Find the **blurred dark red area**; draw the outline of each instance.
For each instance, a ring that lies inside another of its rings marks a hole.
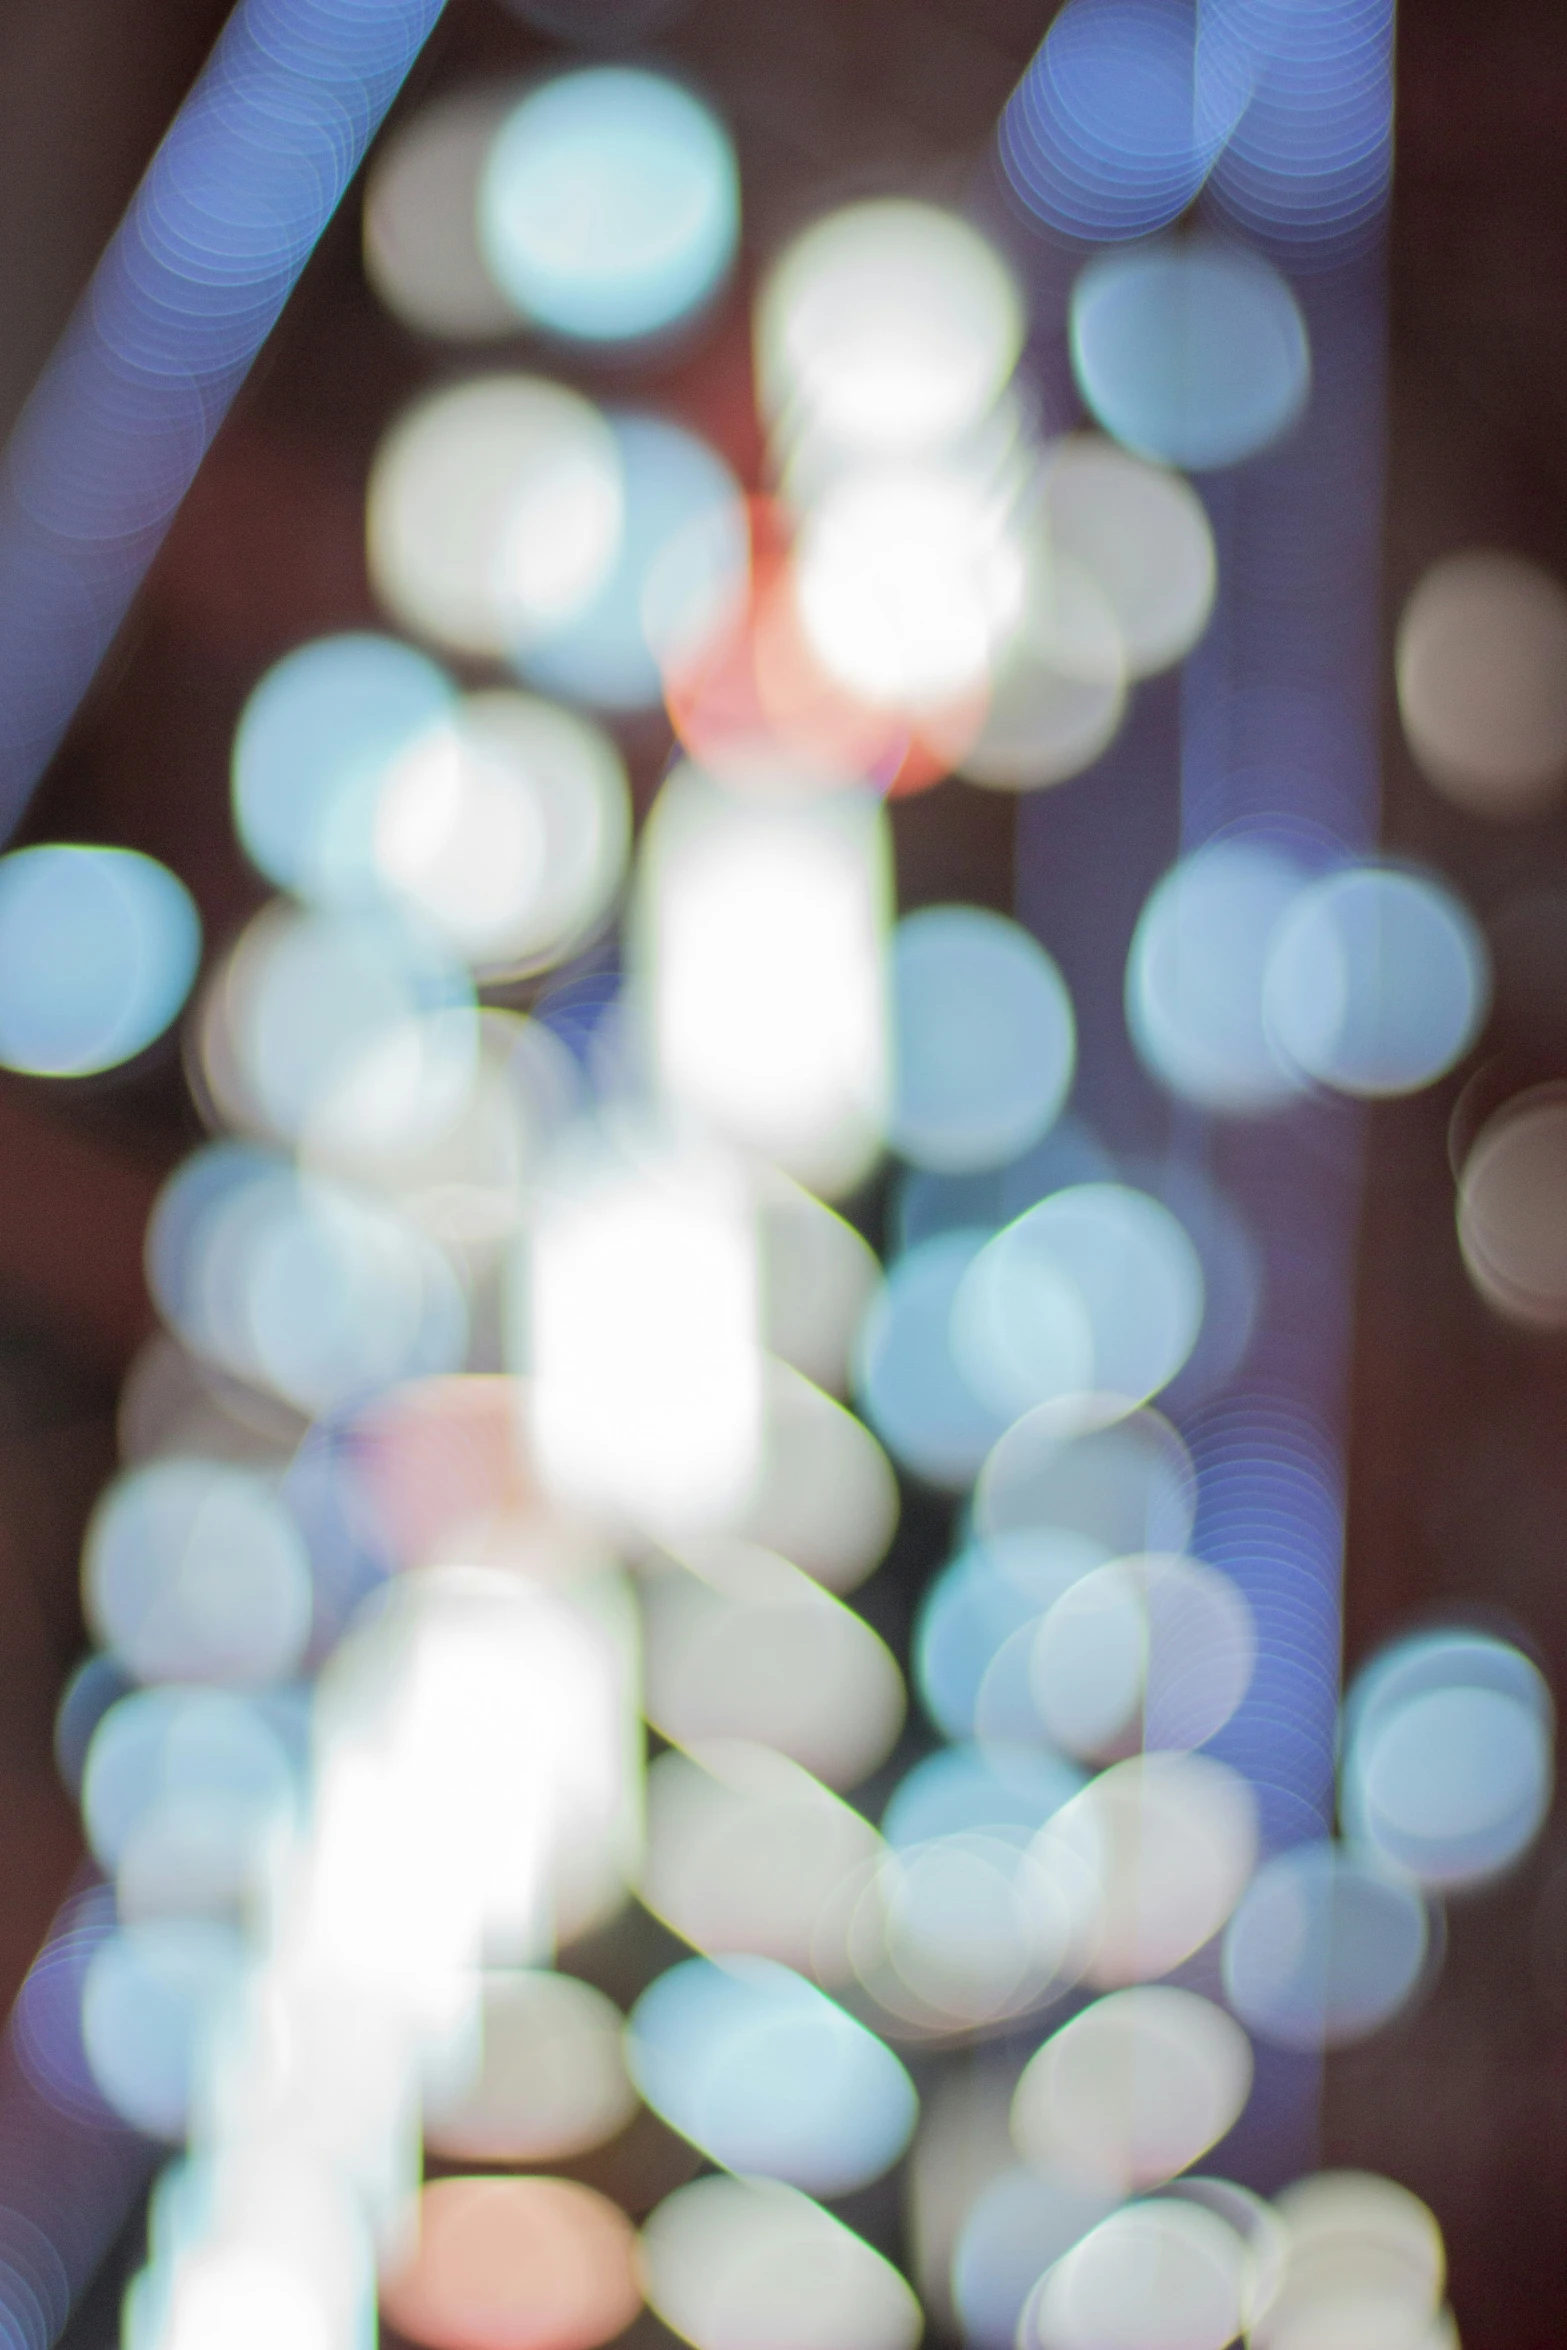
[[[361,548],[363,479],[379,427],[414,387],[468,361],[418,343],[381,314],[362,282],[354,201],[334,226],[178,522],[123,641],[33,806],[27,836],[124,841],[170,862],[199,898],[211,952],[260,900],[228,821],[227,749],[238,707],[267,663],[304,636],[372,621]],[[1567,11],[1549,0],[1408,0],[1401,22],[1398,178],[1392,236],[1387,623],[1427,562],[1463,545],[1505,546],[1567,572]],[[0,1988],[8,2000],[79,1857],[74,1814],[54,1775],[49,1742],[57,1689],[84,1644],[75,1579],[80,1528],[112,1459],[115,1383],[147,1323],[140,1234],[158,1177],[199,1135],[172,1041],[128,1070],[70,1091],[0,1080]],[[1503,1330],[1466,1285],[1455,1242],[1446,1127],[1472,1063],[1443,1088],[1375,1114],[1360,1254],[1346,1615],[1348,1665],[1397,1628],[1466,1608],[1522,1634],[1567,1693],[1567,1347]],[[1388,2171],[1430,2200],[1448,2236],[1458,2323],[1470,2350],[1533,2350],[1560,2339],[1567,2291],[1567,1829],[1556,1829],[1514,1882],[1450,1916],[1447,1971],[1424,2010],[1328,2068],[1323,2160]],[[957,193],[1050,12],[1037,0],[694,0],[654,41],[709,88],[735,129],[745,169],[752,260],[810,208],[874,188]],[[0,0],[0,426],[11,419],[161,130],[226,13],[211,0]],[[1388,686],[1385,838],[1455,879],[1493,938],[1498,1004],[1478,1057],[1511,1083],[1567,1074],[1567,811],[1493,830],[1436,800],[1403,752]],[[1005,799],[950,782],[896,812],[902,899],[1010,902],[1013,810]],[[624,388],[696,422],[744,470],[755,462],[743,286],[692,351]],[[559,53],[494,0],[457,0],[404,98]],[[626,746],[646,790],[666,748],[655,728]]]

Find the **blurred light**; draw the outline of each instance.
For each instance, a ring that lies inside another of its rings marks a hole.
[[[1141,1982],[1166,1973],[1200,1947],[1229,1920],[1251,1876],[1257,1856],[1257,1825],[1251,1789],[1236,1771],[1208,1756],[1161,1753],[1124,1760],[1103,1772],[1044,1828],[1035,1848],[1047,1867],[1072,1862],[1089,1871],[1098,1892],[1097,1931],[1087,1969],[1089,1979],[1103,1988]]]
[[[1393,7],[1390,0],[1354,0],[1328,9],[1258,6],[1255,0],[1204,0],[1202,46],[1230,82],[1240,81],[1246,103],[1213,170],[1210,197],[1247,233],[1309,254],[1320,267],[1375,238],[1385,212],[1391,168]]]
[[[317,1164],[348,1174],[379,1173],[400,1156],[421,1153],[462,1115],[473,1085],[479,1034],[472,986],[466,974],[429,936],[383,916],[305,911],[275,900],[248,924],[215,977],[202,1006],[197,1038],[203,1076],[215,1104],[233,1124],[271,1139],[304,1145]]]
[[[1027,1675],[1037,1717],[1047,1737],[1070,1753],[1102,1760],[1135,1748],[1190,1750],[1205,1744],[1232,1716],[1250,1684],[1256,1636],[1245,1598],[1227,1576],[1193,1558],[1146,1556],[1110,1562],[1086,1575],[1053,1604],[1032,1636]]]
[[[1406,739],[1422,771],[1439,792],[1469,812],[1501,818],[1526,817],[1554,798],[1567,774],[1567,590],[1548,573],[1517,555],[1476,551],[1449,556],[1426,571],[1404,607],[1398,630],[1396,658],[1399,704]]]
[[[217,1145],[195,1155],[164,1185],[148,1228],[147,1259],[150,1287],[167,1321],[195,1351],[253,1385],[272,1389],[310,1415],[345,1407],[403,1379],[458,1369],[468,1343],[466,1303],[447,1261],[407,1223],[342,1188],[297,1173],[285,1162],[237,1145]]]
[[[956,746],[951,762],[967,780],[992,789],[1027,791],[1060,782],[1090,766],[1112,741],[1124,713],[1126,698],[1125,653],[1113,610],[1099,582],[1070,559],[1049,564],[1048,591],[1040,591],[1038,557],[1026,565],[1023,611],[992,660],[982,719],[971,739]]]
[[[115,2112],[97,2084],[82,2041],[82,1988],[94,1954],[117,1932],[116,1904],[111,1889],[97,1884],[62,1904],[50,1933],[19,1985],[9,2025],[9,2047],[22,2078],[52,2112],[99,2129]]]
[[[1068,1530],[1100,1546],[1100,1558],[1154,1552],[1185,1552],[1195,1518],[1196,1480],[1190,1456],[1175,1430],[1155,1412],[1143,1410],[1112,1426],[1074,1434],[1048,1406],[1025,1415],[999,1442],[984,1464],[974,1495],[974,1526],[982,1540],[1041,1529]]]
[[[136,1862],[137,1850],[187,1824],[222,1839],[226,1848],[218,1854],[226,1887],[241,1889],[295,1810],[295,1783],[284,1744],[259,1707],[225,1692],[167,1687],[135,1692],[112,1705],[99,1721],[88,1744],[81,1793],[84,1827],[95,1858],[109,1872]]]
[[[602,345],[640,337],[673,325],[711,297],[731,268],[739,236],[740,182],[732,145],[715,115],[677,82],[642,69],[608,66],[571,71],[544,82],[516,107],[493,142],[479,194],[479,241],[490,270],[523,319],[569,338]]]
[[[867,1822],[790,1760],[760,1746],[737,1741],[703,1745],[693,1758],[670,1750],[648,1768],[648,1845],[640,1898],[651,1912],[698,1949],[720,1956],[742,1953],[769,1957],[830,1982],[846,1980],[850,1970],[844,1942],[849,1902],[876,1862],[881,1841]]]
[[[117,1480],[101,1498],[88,1528],[83,1559],[84,1594],[90,1626],[140,1681],[260,1682],[282,1678],[300,1662],[311,1630],[312,1594],[309,1561],[301,1536],[266,1479],[225,1464],[177,1458],[153,1463]]]
[[[1178,0],[1072,0],[1057,18],[1003,113],[999,134],[1001,159],[1008,181],[1026,208],[1056,231],[1092,242],[1141,237],[1174,221],[1192,202],[1250,94],[1225,52],[1213,40],[1199,41],[1196,10]]]
[[[914,2350],[923,2324],[918,2302],[895,2268],[806,2196],[777,2182],[708,2177],[681,2188],[658,2205],[642,2232],[642,2263],[648,2299],[655,2312],[696,2350]]]
[[[1069,1847],[1045,1846],[1049,1826],[1030,1843],[1021,1843],[1010,1829],[948,1832],[889,1851],[853,1913],[848,1947],[861,1983],[890,2015],[942,2036],[1019,2017],[1076,1982],[1093,1939],[1098,1888],[1090,1869]]]
[[[1224,1987],[1230,2004],[1255,2035],[1287,2046],[1305,2049],[1346,2045],[1374,2033],[1402,2009],[1420,1986],[1427,1970],[1430,1930],[1425,1903],[1403,1876],[1364,1853],[1319,1843],[1300,1846],[1271,1860],[1257,1873],[1230,1922],[1224,1942]]]
[[[1072,1187],[1041,1201],[988,1242],[965,1272],[952,1309],[952,1346],[961,1377],[1007,1423],[1034,1407],[1088,1394],[1136,1406],[1169,1382],[1191,1353],[1201,1325],[1205,1298],[1200,1260],[1175,1216],[1148,1195],[1116,1183]]]
[[[1534,1840],[1550,1807],[1553,1773],[1554,1714],[1548,1687],[1529,1658],[1500,1640],[1462,1633],[1435,1633],[1404,1640],[1375,1660],[1358,1676],[1347,1701],[1343,1737],[1341,1807],[1348,1833],[1416,1880],[1429,1886],[1455,1888],[1486,1881],[1512,1865]]]
[[[1099,1999],[1057,2030],[1031,2059],[1019,2079],[1012,2110],[1013,2135],[1021,2155],[1036,2170],[1075,2186],[1122,2196],[1160,2185],[1188,2167],[1228,2132],[1246,2104],[1252,2081],[1252,2055],[1245,2032],[1221,2008],[1183,1988],[1143,1985]]]
[[[539,968],[571,954],[606,915],[623,876],[629,847],[630,807],[624,764],[610,739],[593,724],[548,702],[511,692],[488,692],[467,697],[450,725],[412,745],[388,775],[374,815],[374,852],[380,877],[390,892],[454,953],[488,974]]]
[[[840,1393],[846,1385],[855,1334],[881,1273],[875,1253],[852,1225],[781,1172],[768,1169],[759,1183],[758,1205],[761,1233],[764,1335],[769,1351],[815,1384]]]
[[[915,1764],[894,1789],[881,1826],[889,1845],[899,1850],[943,1837],[975,1832],[1025,1845],[1083,1785],[1083,1773],[1059,1756],[1014,1748],[962,1746],[945,1748]]]
[[[984,686],[993,660],[1024,612],[1026,575],[1022,549],[1009,531],[1007,509],[994,491],[953,470],[891,466],[852,472],[824,492],[803,518],[796,556],[796,591],[807,640],[826,671],[873,706],[927,713]]]
[[[629,2021],[629,2063],[637,2084],[651,2108],[716,2163],[739,2173],[777,2179],[817,2194],[842,2195],[882,2175],[901,2155],[913,2130],[918,2104],[907,2072],[883,2043],[802,1977],[769,1959],[728,1958],[718,1965],[698,1958],[659,1975],[634,2006]]]
[[[1433,881],[1391,869],[1365,868],[1335,872],[1308,886],[1289,910],[1269,952],[1264,995],[1264,1017],[1275,1047],[1308,1076],[1350,1094],[1378,1097],[1412,1092],[1432,1082],[1465,1054],[1483,1022],[1490,1000],[1489,962],[1482,934],[1459,899]]]
[[[366,275],[375,293],[399,321],[416,332],[451,340],[492,339],[516,330],[516,314],[486,264],[478,241],[478,195],[485,164],[500,127],[516,101],[513,90],[484,87],[459,91],[424,105],[381,144],[368,176],[364,202],[363,237]]]
[[[540,2163],[573,2156],[613,2138],[634,2115],[637,2101],[624,2066],[621,2015],[601,1991],[572,1977],[543,1971],[491,1970],[482,1977],[479,2051],[474,2069],[426,2093],[423,2112],[425,2143],[441,2158],[470,2163]]]
[[[859,1585],[884,1557],[899,1518],[897,1479],[887,1456],[861,1421],[784,1363],[764,1364],[762,1450],[758,1478],[745,1504],[724,1529],[786,1557],[830,1590],[845,1592]]]
[[[872,1425],[902,1463],[935,1484],[960,1489],[970,1482],[1006,1424],[1007,1416],[980,1399],[963,1375],[953,1349],[953,1310],[964,1280],[988,1238],[983,1232],[959,1231],[939,1234],[907,1251],[891,1268],[862,1325],[857,1354],[855,1392]]]
[[[1280,1058],[1268,1034],[1263,1008],[1273,944],[1304,883],[1300,870],[1268,846],[1238,840],[1220,840],[1183,859],[1159,882],[1145,905],[1132,940],[1126,972],[1126,1011],[1133,1040],[1146,1066],[1167,1088],[1207,1109],[1244,1116],[1274,1108],[1289,1098],[1300,1082]]]
[[[576,2182],[546,2178],[459,2177],[432,2181],[421,2191],[413,2247],[382,2279],[382,2301],[386,2316],[399,2333],[431,2350],[595,2350],[629,2326],[641,2306],[632,2225],[608,2198]]]
[[[883,956],[889,849],[885,815],[868,795],[844,795],[788,809],[734,800],[696,769],[685,765],[664,782],[644,837],[641,872],[640,950],[656,1075],[669,1103],[828,1195],[850,1189],[866,1172],[880,1140],[886,1082]]]
[[[748,583],[749,527],[743,494],[728,466],[694,433],[660,416],[632,413],[609,418],[621,469],[623,515],[614,563],[596,594],[564,627],[542,634],[522,650],[526,675],[550,692],[616,712],[656,707],[662,695],[662,662],[677,658],[732,611]]]
[[[80,1799],[83,1768],[91,1738],[105,1712],[135,1686],[133,1677],[116,1657],[95,1651],[83,1659],[66,1680],[56,1711],[53,1738],[53,1755],[62,1782],[73,1799]]]
[[[951,2292],[965,2341],[974,2350],[1015,2350],[1019,2322],[1032,2289],[1055,2262],[1113,2210],[1117,2197],[1013,2167],[993,2178],[975,2198],[963,2220],[951,2260]]]
[[[1285,2240],[1285,2266],[1279,2289],[1252,2329],[1259,2350],[1329,2350],[1347,2342],[1448,2350],[1457,2340],[1441,2303],[1446,2268],[1441,2232],[1432,2214],[1420,2200],[1393,2181],[1363,2172],[1324,2172],[1293,2183],[1275,2201]]]
[[[1024,2350],[1224,2350],[1243,2328],[1247,2305],[1248,2259],[1242,2238],[1216,2213],[1183,2201],[1164,2199],[1130,2205],[1112,2214],[1063,2255],[1038,2288],[1020,2322],[1018,2339]]]
[[[505,659],[569,623],[588,608],[611,574],[622,539],[623,493],[619,452],[607,422],[582,396],[537,377],[496,375],[430,393],[394,424],[377,449],[368,489],[367,523],[370,582],[391,616],[413,632],[464,654]]]
[[[362,632],[318,639],[299,647],[275,663],[249,695],[235,733],[232,762],[233,813],[240,840],[253,863],[272,881],[306,898],[335,904],[364,898],[373,890],[373,826],[382,789],[402,757],[439,734],[456,701],[452,682],[432,660],[393,639]]]
[[[1201,637],[1211,613],[1217,582],[1217,562],[1211,527],[1199,497],[1183,479],[1091,434],[1076,434],[1048,445],[1041,461],[1037,485],[1036,519],[1053,557],[1079,565],[1109,598],[1129,673],[1135,677],[1156,673],[1182,658]]]
[[[537,1202],[523,1270],[528,1423],[542,1478],[560,1498],[613,1523],[670,1534],[723,1524],[745,1505],[759,1468],[762,1410],[757,1248],[753,1216],[738,1172],[718,1156],[673,1148],[617,1159],[584,1145],[574,1161],[562,1157]]]
[[[1004,387],[1021,349],[1025,322],[1017,285],[991,246],[962,219],[924,203],[877,199],[834,212],[807,230],[787,249],[765,284],[757,307],[757,367],[762,406],[787,436],[816,435],[851,450],[884,453],[931,449],[954,441],[983,418]]]
[[[740,1737],[785,1753],[830,1786],[854,1786],[876,1768],[896,1742],[905,1715],[902,1677],[891,1653],[867,1623],[780,1556],[731,1539],[683,1545],[679,1565],[656,1566],[643,1578],[644,1706],[650,1724],[674,1744],[689,1748],[702,1741]]]
[[[0,857],[0,1064],[26,1073],[54,1077],[84,1077],[133,1059],[171,1024],[189,993],[201,955],[201,926],[193,900],[175,876],[155,860],[124,848],[40,844]]]
[[[921,1698],[937,1727],[950,1739],[967,1739],[975,1734],[977,1705],[991,1668],[1008,1644],[1021,1636],[1031,1645],[1034,1629],[1064,1591],[1105,1561],[1107,1549],[1090,1537],[1046,1526],[997,1535],[965,1549],[941,1571],[926,1592],[915,1627],[913,1667]]]
[[[243,0],[176,114],[12,433],[0,532],[0,651],[6,731],[0,766],[0,829],[10,832],[105,655],[223,419],[441,10],[441,0],[390,0],[365,14],[330,0]]]
[[[1087,406],[1108,433],[1145,457],[1189,470],[1207,470],[1242,462],[1277,440],[1297,421],[1306,404],[1311,370],[1304,321],[1286,281],[1268,262],[1242,248],[1204,237],[1104,257],[1090,264],[1077,281],[1071,303],[1071,351],[1077,383]]]
[[[953,905],[922,910],[899,922],[892,943],[892,984],[895,1043],[893,1097],[887,1134],[892,1147],[915,1164],[950,1172],[997,1166],[1020,1155],[1053,1123],[1070,1086],[1075,1062],[1075,1025],[1070,997],[1054,962],[1022,927],[982,908]]]
[[[1486,1123],[1464,1162],[1459,1185],[1458,1233],[1467,1272],[1488,1303],[1509,1320],[1551,1331],[1567,1324],[1567,1089],[1555,1084],[1531,1089],[1504,1106]]]
[[[213,2037],[227,2004],[236,1998],[245,1948],[232,1929],[204,1919],[164,1919],[129,1925],[101,1946],[89,1964],[83,1990],[83,2040],[95,2080],[117,2114],[150,2136],[176,2141],[184,2135],[188,2111]]]

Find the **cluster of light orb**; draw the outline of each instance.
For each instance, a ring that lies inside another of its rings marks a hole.
[[[223,2107],[210,2075],[325,1798],[344,1801],[386,1691],[417,1691],[421,1608],[437,1585],[470,1612],[441,1673],[522,1636],[495,1577],[622,1664],[633,1645],[621,1551],[638,1567],[642,1712],[666,1744],[645,1774],[645,1841],[602,1755],[559,1797],[587,1852],[546,1862],[561,1935],[611,1915],[627,1889],[693,1950],[620,2009],[537,1950],[481,1971],[472,2039],[426,2051],[425,2142],[468,2173],[431,2182],[380,2267],[387,2315],[429,2350],[595,2350],[648,2303],[697,2350],[912,2350],[921,2310],[906,2280],[825,2206],[910,2158],[917,2259],[983,2350],[1310,2343],[1386,2319],[1411,2346],[1449,2339],[1435,2222],[1388,2182],[1322,2176],[1271,2204],[1193,2171],[1245,2111],[1257,2040],[1312,2050],[1377,2030],[1431,1978],[1444,1896],[1490,1881],[1528,1849],[1550,1801],[1550,1694],[1529,1659],[1498,1638],[1417,1635],[1371,1661],[1345,1709],[1337,1837],[1264,1857],[1248,1782],[1207,1748],[1247,1698],[1256,1631],[1237,1585],[1192,1553],[1196,1472],[1155,1398],[1213,1391],[1249,1332],[1243,1243],[1219,1194],[1124,1167],[1068,1117],[1078,1023],[1061,971],[1019,924],[970,906],[927,907],[891,927],[886,796],[952,773],[1014,791],[1079,773],[1112,740],[1133,685],[1192,649],[1215,598],[1214,538],[1189,473],[1242,462],[1289,431],[1310,391],[1302,314],[1272,264],[1207,235],[1129,243],[1080,273],[1069,319],[1077,384],[1099,431],[1038,443],[1014,381],[1027,321],[1013,271],[956,213],[878,199],[808,227],[762,281],[754,327],[769,494],[754,499],[690,426],[504,366],[429,391],[391,424],[369,469],[367,556],[387,627],[299,646],[256,683],[233,742],[234,823],[275,896],[209,968],[188,1031],[192,1085],[215,1133],[165,1187],[148,1234],[149,1279],[166,1326],[127,1396],[124,1466],[93,1518],[82,1573],[97,1655],[68,1693],[60,1733],[118,1923],[95,1929],[71,2048],[20,2042],[36,2080],[62,2080],[168,2142]],[[385,143],[365,197],[371,283],[415,332],[477,343],[526,330],[583,358],[678,340],[721,298],[740,231],[734,153],[711,110],[668,76],[616,65],[437,102]],[[1309,1089],[1375,1099],[1426,1086],[1468,1051],[1489,1002],[1484,946],[1454,894],[1421,874],[1237,835],[1184,858],[1149,898],[1127,964],[1127,1022],[1146,1065],[1177,1096],[1227,1114],[1279,1110]],[[1233,44],[1182,50],[1180,11],[1071,0],[1009,112],[1003,154],[1026,203],[1066,234],[1137,241],[1176,218],[1208,176],[1235,214],[1283,200],[1248,175]],[[179,884],[131,852],[58,848],[0,860],[0,1060],[65,1076],[127,1060],[170,1023],[194,980],[199,936]],[[271,2170],[204,2169],[202,2148],[164,2175],[127,2327],[138,2350],[201,2338],[211,2244],[262,2243],[258,2310],[311,2345],[367,2283],[340,2245],[300,2305],[276,2249],[318,2241]],[[1535,1201],[1567,1168],[1555,1097],[1482,1134],[1463,1177],[1462,1241],[1477,1282],[1519,1318],[1567,1322],[1567,1276]],[[888,1456],[964,1502],[963,1541],[926,1596],[913,1643],[915,1692],[942,1743],[899,1777],[875,1825],[852,1800],[898,1745],[907,1696],[892,1652],[846,1599],[886,1554],[898,1506]],[[1399,650],[1405,725],[1431,771],[1525,798],[1567,763],[1544,686],[1488,768],[1444,648],[1474,576],[1412,607]],[[614,2141],[643,2104],[717,2172],[666,2194],[640,2232],[596,2189],[535,2172]],[[921,2106],[898,2048],[963,2046],[1004,2031],[1040,2036],[988,2119]],[[583,1056],[551,1017],[548,974],[604,947],[624,904],[628,975]],[[609,723],[665,708],[678,738],[634,871],[627,772]],[[836,1212],[888,1146],[899,1161],[886,1271]],[[1134,35],[1138,168],[1100,137],[1105,74]],[[1226,2000],[1163,1979],[1212,1947]],[[1380,165],[1371,155],[1331,197],[1350,226]],[[315,1727],[306,1683],[354,1621]],[[1506,588],[1542,646],[1559,614]]]

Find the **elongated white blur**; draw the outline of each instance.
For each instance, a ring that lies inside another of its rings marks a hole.
[[[758,1248],[753,1205],[739,1171],[717,1153],[654,1145],[637,1157],[583,1146],[561,1156],[538,1197],[521,1287],[518,1342],[528,1360],[530,1439],[542,1476],[560,1498],[631,1534],[673,1535],[720,1524],[742,1509],[756,1482],[761,1447],[762,1373]]]
[[[829,1196],[847,1191],[867,1172],[879,1145],[888,1090],[883,965],[890,896],[888,833],[880,806],[867,794],[848,794],[788,807],[735,800],[690,765],[666,781],[645,833],[637,945],[656,1081],[670,1106]]]

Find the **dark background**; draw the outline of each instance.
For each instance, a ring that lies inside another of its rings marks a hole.
[[[1441,1088],[1374,1115],[1359,1264],[1346,1611],[1347,1666],[1394,1630],[1456,1606],[1525,1635],[1567,1693],[1567,1346],[1506,1331],[1469,1291],[1456,1251],[1447,1129],[1459,1091],[1478,1068],[1493,1093],[1567,1071],[1567,812],[1495,828],[1437,801],[1403,753],[1388,685],[1385,839],[1447,873],[1488,928],[1498,961],[1498,1007],[1476,1057]],[[361,551],[363,477],[380,427],[415,384],[472,367],[476,353],[423,345],[385,319],[363,286],[351,197],[207,464],[118,649],[30,813],[26,836],[117,840],[165,858],[198,896],[212,952],[260,898],[231,838],[227,746],[244,695],[276,654],[312,633],[372,622]],[[1392,231],[1387,623],[1430,560],[1474,543],[1525,552],[1567,578],[1567,11],[1542,0],[1408,0],[1400,30],[1398,161]],[[160,1175],[199,1138],[172,1040],[123,1073],[69,1089],[0,1077],[0,1994],[8,2001],[80,1856],[75,1817],[50,1761],[54,1700],[83,1643],[75,1568],[81,1522],[112,1463],[115,1384],[150,1319],[140,1273],[141,1228]],[[1446,1972],[1421,2012],[1329,2067],[1323,2160],[1385,2170],[1430,2200],[1449,2238],[1454,2306],[1469,2350],[1521,2350],[1561,2339],[1567,2268],[1567,1824],[1503,1890],[1452,1911]],[[698,0],[646,36],[709,88],[739,140],[752,265],[808,210],[871,190],[962,195],[1000,107],[1049,20],[1041,0]],[[7,427],[226,9],[213,0],[0,0],[0,431]],[[950,782],[896,812],[901,898],[1010,903],[1013,809],[1006,799]],[[695,349],[619,386],[691,418],[744,470],[755,466],[743,278]],[[474,74],[522,70],[560,48],[490,0],[456,0],[401,104]],[[640,789],[650,789],[666,743],[655,726],[627,738]],[[934,1565],[906,1535],[894,1562],[913,1582]]]

